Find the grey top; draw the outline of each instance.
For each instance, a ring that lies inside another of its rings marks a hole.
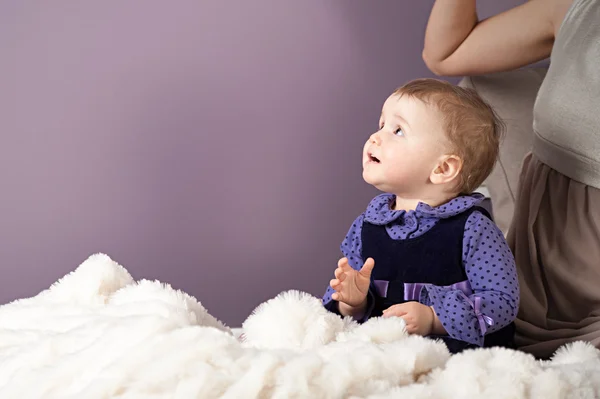
[[[545,164],[572,179],[593,187],[600,188],[600,0],[574,0],[562,23],[553,47],[550,66],[545,79],[539,90],[534,109],[534,132],[533,153]]]

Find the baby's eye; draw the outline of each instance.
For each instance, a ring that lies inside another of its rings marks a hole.
[[[402,128],[398,127],[395,131],[394,134],[399,136],[403,136],[404,134]]]

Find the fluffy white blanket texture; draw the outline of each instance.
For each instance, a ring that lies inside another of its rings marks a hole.
[[[259,305],[243,324],[243,340],[237,339],[228,327],[211,315],[195,298],[158,281],[134,280],[127,270],[103,254],[94,254],[70,273],[36,296],[0,306],[0,399],[75,398],[82,399],[105,398],[445,398],[600,398],[600,351],[586,343],[578,342],[560,348],[550,361],[539,361],[522,352],[500,348],[470,350],[451,356],[443,343],[406,333],[402,319],[375,318],[361,325],[328,312],[322,307],[320,299],[303,292],[287,291]]]

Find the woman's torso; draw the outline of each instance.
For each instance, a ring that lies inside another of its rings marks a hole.
[[[600,188],[600,0],[575,0],[566,14],[558,32],[551,55],[551,63],[545,79],[539,91],[534,108],[534,139],[533,152],[544,163],[568,177],[594,187]]]

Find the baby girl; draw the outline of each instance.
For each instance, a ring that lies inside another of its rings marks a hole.
[[[343,255],[323,299],[326,309],[344,316],[351,316],[361,323],[371,317],[400,317],[405,320],[408,332],[443,340],[453,354],[467,348],[486,346],[512,346],[514,325],[519,303],[519,288],[513,256],[499,228],[494,224],[486,210],[479,206],[484,196],[473,192],[491,172],[498,154],[503,125],[493,110],[475,92],[436,79],[417,79],[397,89],[384,103],[377,131],[370,136],[364,146],[362,158],[364,180],[383,192],[372,200],[365,211],[353,223],[341,246]]]

